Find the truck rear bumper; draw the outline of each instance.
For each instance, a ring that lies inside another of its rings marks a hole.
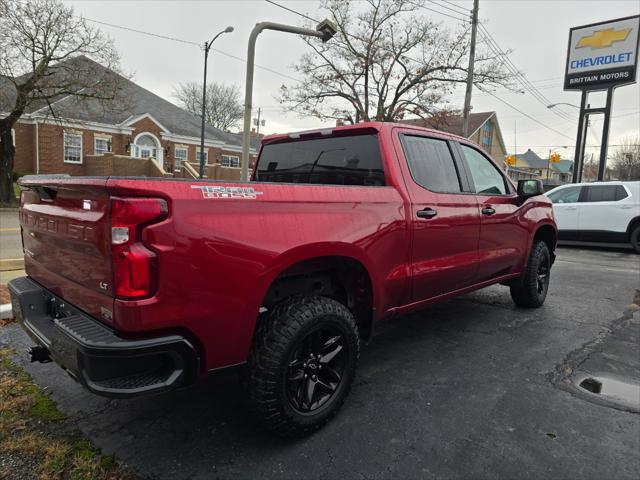
[[[197,376],[199,362],[197,354],[191,343],[181,335],[173,335],[132,340],[121,338],[101,323],[66,302],[28,277],[13,279],[8,285],[15,317],[33,340],[48,351],[51,358],[91,392],[107,397],[128,397],[174,389],[194,382]]]

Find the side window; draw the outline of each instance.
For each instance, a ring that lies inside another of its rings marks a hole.
[[[578,202],[579,197],[580,193],[582,187],[578,186],[564,188],[553,192],[548,193],[549,198],[554,204],[559,203],[574,203]]]
[[[616,188],[616,196],[615,200],[617,201],[622,200],[628,197],[629,195],[623,185],[618,185]]]
[[[598,202],[617,201],[617,185],[592,185],[586,187],[586,193],[584,202]]]
[[[414,181],[421,186],[431,191],[445,193],[458,193],[462,191],[461,185],[452,154],[446,140],[410,135],[403,135],[402,142],[405,155]]]
[[[475,189],[475,193],[489,195],[503,195],[508,192],[504,178],[492,162],[478,151],[465,145],[461,145],[465,161],[470,171],[473,181]]]

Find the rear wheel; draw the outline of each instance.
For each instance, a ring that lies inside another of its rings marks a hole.
[[[637,253],[640,253],[640,225],[637,225],[632,232],[630,238],[630,243]]]
[[[522,307],[533,308],[540,307],[545,301],[548,290],[550,278],[551,260],[551,255],[547,244],[543,241],[538,241],[533,244],[525,270],[522,276],[515,282],[511,285],[510,290],[512,298],[517,305]]]
[[[253,409],[267,428],[282,436],[294,437],[313,432],[328,422],[338,411],[349,392],[355,373],[359,352],[359,341],[356,323],[352,314],[345,306],[330,298],[313,296],[315,297],[296,297],[274,307],[258,326],[249,360],[249,396]]]

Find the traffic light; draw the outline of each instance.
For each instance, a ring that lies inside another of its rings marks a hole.
[[[515,166],[516,164],[516,159],[514,155],[510,155],[506,157],[506,161],[507,165],[511,166]]]

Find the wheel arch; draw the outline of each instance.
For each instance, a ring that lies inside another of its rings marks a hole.
[[[640,226],[640,216],[635,216],[629,223],[626,231],[627,237],[628,238],[630,238],[631,234],[636,227]]]
[[[376,301],[378,297],[377,286],[372,275],[372,262],[361,250],[350,244],[318,244],[294,249],[280,255],[265,272],[259,282],[258,288],[261,307],[269,308],[269,306],[295,295],[321,295],[336,299],[344,303],[355,316],[361,336],[365,338],[370,336]]]
[[[537,227],[533,236],[529,250],[530,251],[534,244],[538,241],[543,241],[546,243],[552,258],[552,264],[555,260],[555,250],[557,242],[557,229],[553,225],[545,223]]]

